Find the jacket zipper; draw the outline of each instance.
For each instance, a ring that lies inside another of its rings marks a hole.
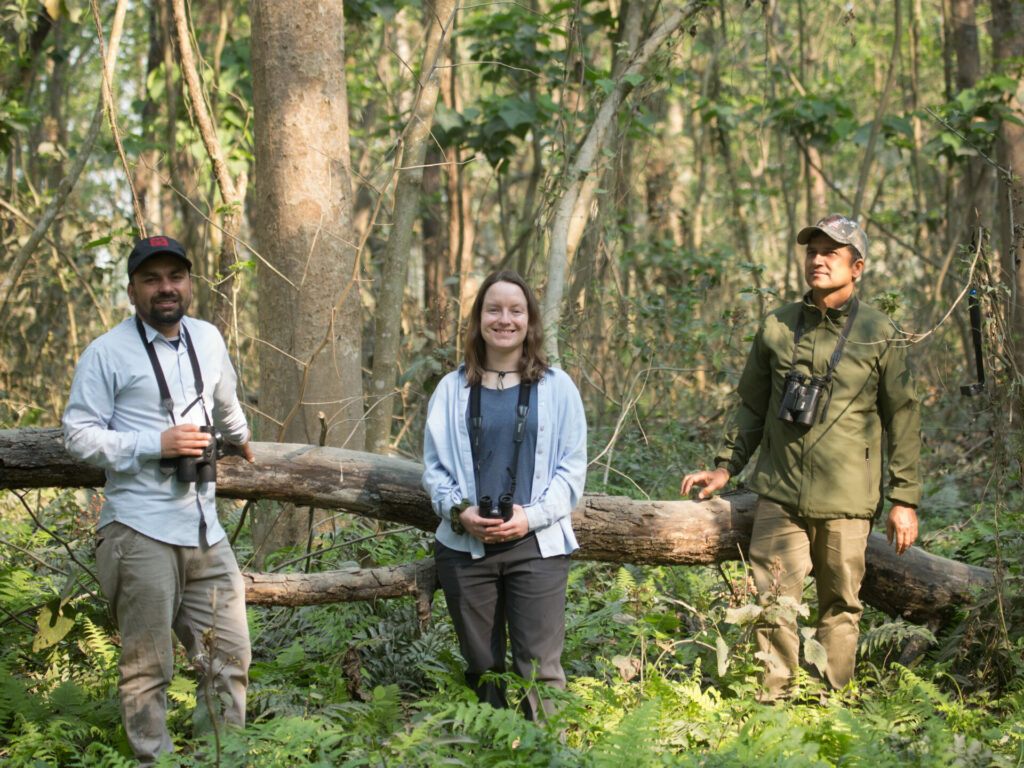
[[[871,494],[871,471],[869,453],[869,448],[865,447],[865,464],[866,486],[866,491],[869,498]]]

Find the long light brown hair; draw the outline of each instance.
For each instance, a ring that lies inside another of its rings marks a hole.
[[[551,366],[543,351],[544,335],[540,309],[536,297],[523,278],[515,271],[503,270],[491,274],[482,283],[474,301],[464,342],[464,358],[467,369],[467,379],[470,386],[481,383],[486,363],[486,347],[481,331],[481,319],[484,299],[489,288],[497,282],[506,282],[518,286],[526,297],[528,315],[527,330],[518,371],[522,381],[537,382]]]

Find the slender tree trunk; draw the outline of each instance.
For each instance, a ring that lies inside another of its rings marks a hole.
[[[152,4],[148,10],[148,24],[149,44],[143,81],[144,96],[140,119],[144,145],[156,144],[157,119],[164,99],[158,101],[151,96],[148,86],[151,74],[158,69],[164,58],[164,37],[161,30],[157,10]],[[154,233],[165,232],[161,220],[160,182],[158,169],[161,154],[159,148],[143,149],[139,155],[133,182],[147,228]],[[172,112],[166,115],[166,120],[174,120],[176,115]]]
[[[548,277],[542,310],[544,320],[546,353],[553,359],[558,359],[558,332],[567,268],[576,250],[600,177],[596,172],[598,157],[607,144],[621,106],[633,87],[630,78],[641,73],[649,60],[671,34],[700,11],[705,4],[704,0],[694,0],[682,8],[671,8],[662,20],[642,42],[602,103],[584,141],[569,166],[564,189],[555,209],[552,221],[548,263]]]
[[[426,41],[416,96],[397,157],[397,174],[392,224],[384,256],[380,290],[378,296],[374,340],[374,362],[370,385],[367,419],[367,448],[375,453],[386,453],[389,448],[395,391],[400,351],[401,327],[408,260],[412,242],[413,227],[419,213],[419,201],[423,178],[423,166],[430,137],[430,128],[439,91],[442,70],[437,67],[443,57],[444,43],[454,20],[456,0],[436,0],[425,6]]]
[[[422,188],[423,202],[420,209],[423,240],[424,283],[422,301],[427,313],[437,313],[443,316],[447,313],[450,293],[444,285],[451,273],[448,268],[447,234],[443,212],[441,190],[443,155],[439,149],[431,143],[426,154]]]
[[[610,192],[597,199],[598,212],[594,224],[580,240],[579,262],[569,295],[570,305],[574,308],[584,308],[587,291],[594,291],[593,285],[601,252],[605,226],[614,227],[622,248],[627,249],[630,244],[629,229],[634,221],[629,212],[632,205],[632,188],[634,181],[632,170],[632,141],[620,142],[616,131],[612,130],[606,143],[606,151],[616,155],[603,171],[602,187]],[[621,6],[614,41],[611,73],[612,79],[620,77],[628,65],[631,55],[638,47],[645,4],[637,0],[624,0]],[[630,225],[623,232],[622,223]]]
[[[889,99],[895,80],[900,55],[902,32],[902,0],[895,0],[893,4],[894,19],[893,40],[888,70],[869,135],[859,176],[855,197],[850,216],[855,220],[859,218],[874,161],[875,148]]]
[[[227,159],[218,137],[215,116],[207,103],[192,51],[190,30],[183,0],[172,0],[178,54],[183,78],[187,84],[191,109],[199,129],[204,146],[210,159],[223,204],[221,243],[216,266],[211,277],[214,283],[220,283],[213,302],[213,322],[224,335],[228,335],[232,325],[234,280],[232,269],[237,260],[236,243],[242,221],[247,179],[244,172],[233,179],[227,166]]]
[[[965,157],[961,163],[951,166],[949,182],[956,204],[947,215],[947,233],[944,259],[934,284],[932,309],[928,325],[934,324],[944,309],[942,291],[950,270],[962,247],[968,247],[973,252],[980,241],[984,227],[991,229],[993,178],[991,167],[984,157]],[[951,41],[956,61],[954,82],[957,92],[974,87],[981,75],[981,62],[974,0],[951,0],[949,9]],[[972,354],[968,335],[962,334],[967,356]]]

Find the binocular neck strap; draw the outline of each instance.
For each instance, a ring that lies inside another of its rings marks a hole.
[[[851,307],[834,349],[824,378],[825,382],[829,385],[827,399],[821,412],[819,424],[824,423],[831,402],[832,392],[831,384],[833,374],[840,360],[859,308],[859,299],[854,295]],[[802,307],[801,309],[794,334],[794,345],[791,366],[791,371],[796,371],[797,355],[797,347],[804,330],[804,313]],[[811,373],[813,377],[813,368]]]
[[[177,424],[173,410],[173,400],[153,344],[148,340],[140,317],[136,314],[136,327],[151,363],[158,386],[162,405],[170,416],[172,424]],[[201,403],[207,426],[211,423],[202,397],[204,385],[196,352],[183,322],[180,326],[181,336],[185,343],[194,378],[194,383],[197,399],[187,406],[180,415],[184,416],[197,402]]]
[[[830,359],[825,379],[830,382],[835,369],[840,360],[859,308],[859,299],[854,297],[851,307]],[[794,344],[791,365],[791,370],[796,370],[798,351],[797,347],[804,330],[804,313],[801,307],[794,334]]]
[[[519,455],[521,446],[525,436],[526,426],[529,409],[530,383],[525,381],[521,381],[519,391],[513,439],[514,445],[512,465],[509,471],[511,476],[509,494],[514,495],[515,490]],[[474,476],[478,497],[480,493],[480,445],[482,437],[481,395],[482,387],[479,383],[471,387],[470,398],[470,433],[473,462]]]

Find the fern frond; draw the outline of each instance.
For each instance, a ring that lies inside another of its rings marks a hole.
[[[937,640],[932,632],[926,627],[908,622],[901,618],[897,618],[893,621],[874,626],[863,633],[858,644],[858,656],[863,657],[869,657],[881,651],[887,651],[893,648],[898,647],[913,639],[921,640],[930,645],[935,645]]]
[[[661,699],[654,698],[645,702],[639,707],[626,715],[614,728],[607,731],[591,750],[589,754],[594,768],[619,768],[626,765],[636,768],[657,763],[653,746],[657,742],[658,726],[661,716]]]
[[[86,616],[81,616],[85,638],[84,643],[86,647],[92,654],[102,671],[109,673],[115,672],[118,655],[118,651],[107,634]]]

